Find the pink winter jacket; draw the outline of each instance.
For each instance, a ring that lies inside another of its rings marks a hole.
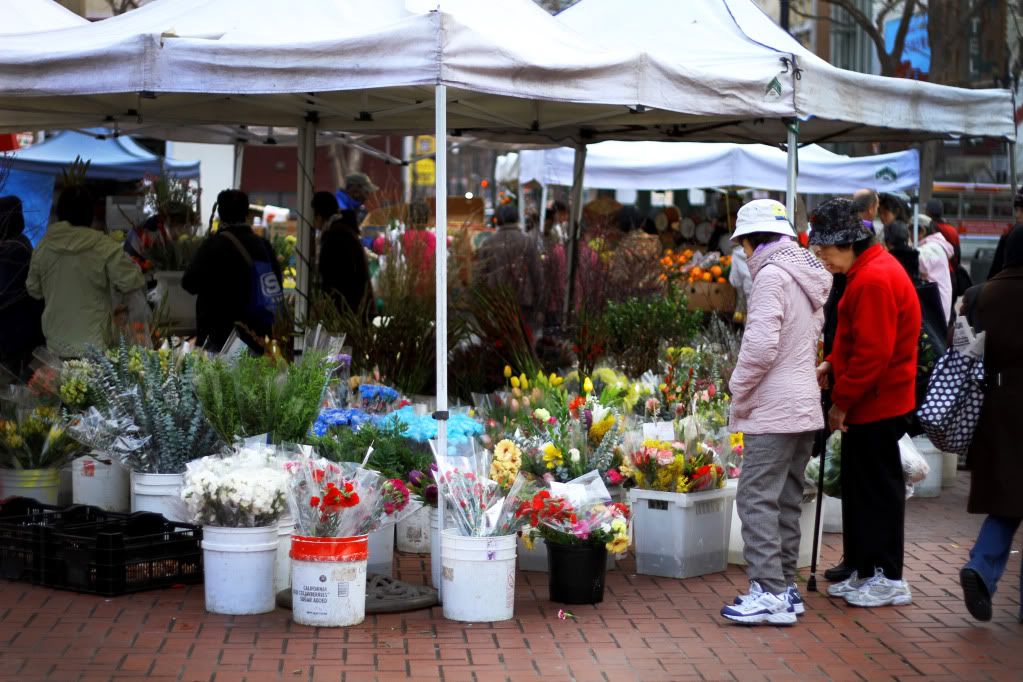
[[[951,314],[953,289],[949,267],[949,262],[954,254],[954,247],[946,240],[942,234],[936,232],[920,240],[918,249],[919,255],[919,267],[921,278],[937,285],[946,321]]]
[[[832,287],[832,277],[811,253],[794,242],[776,242],[764,246],[749,259],[748,264],[753,283],[745,330],[736,367],[729,384],[732,397],[730,431],[757,434],[807,432],[824,427],[819,390],[815,373],[818,340],[823,326],[823,308]]]

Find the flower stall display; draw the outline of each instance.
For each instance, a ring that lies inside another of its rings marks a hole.
[[[567,484],[552,482],[549,489],[538,492],[530,503],[520,508],[520,513],[529,517],[530,529],[523,534],[527,544],[541,537],[546,545],[550,584],[550,601],[572,604],[593,604],[602,602],[608,554],[622,554],[629,546],[628,520],[629,514],[627,506],[613,502],[597,471],[595,471]]]
[[[414,499],[402,481],[383,477],[354,463],[334,463],[321,458],[303,457],[286,463],[288,505],[295,524],[295,534],[291,540],[293,617],[298,624],[333,627],[358,624],[364,619],[368,552],[368,534],[391,525],[419,508],[420,503]]]
[[[668,251],[661,259],[661,271],[660,280],[682,290],[687,298],[687,303],[690,310],[709,310],[721,312],[731,312],[735,307],[735,290],[728,282],[731,266],[731,256],[723,256],[713,250],[706,254],[690,249],[679,252]]]
[[[206,609],[212,613],[231,614],[253,614],[271,612],[275,607],[275,573],[278,545],[278,521],[286,509],[285,490],[287,481],[281,459],[277,450],[260,445],[240,448],[227,457],[208,456],[189,463],[186,468],[181,496],[187,507],[192,522],[203,526],[203,556]]]
[[[679,578],[723,571],[727,568],[728,547],[735,489],[726,485],[725,473],[714,452],[698,439],[690,446],[681,442],[644,440],[638,431],[628,435],[622,473],[635,480],[636,486],[628,491],[633,513],[637,573]]]

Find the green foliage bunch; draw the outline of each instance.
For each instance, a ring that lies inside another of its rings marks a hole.
[[[366,468],[378,471],[386,478],[395,478],[407,480],[410,472],[416,470],[426,472],[434,459],[428,444],[415,442],[405,436],[407,427],[396,419],[378,427],[367,423],[355,431],[346,426],[332,427],[325,436],[316,438],[313,443],[320,455],[334,462],[362,462],[369,447],[374,448]]]
[[[603,325],[607,335],[608,350],[624,373],[632,378],[642,376],[645,372],[658,370],[661,344],[674,345],[686,345],[698,332],[703,313],[687,311],[685,297],[670,291],[667,296],[661,294],[645,297],[634,297],[621,302],[609,302],[605,312]]]

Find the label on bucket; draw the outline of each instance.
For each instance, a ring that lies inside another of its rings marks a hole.
[[[307,625],[332,626],[350,625],[362,622],[365,610],[366,562],[345,563],[292,561],[292,574],[293,616],[297,623]]]

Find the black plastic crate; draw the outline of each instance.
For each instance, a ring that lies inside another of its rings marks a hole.
[[[115,596],[141,591],[202,582],[202,527],[165,520],[161,514],[137,513],[90,524],[41,529],[42,565],[40,584],[55,588],[106,596]]]
[[[64,508],[45,504],[26,498],[10,498],[0,503],[0,578],[43,584],[43,555],[42,538],[44,531],[53,530],[71,531],[78,528],[109,520],[112,514],[96,507],[77,505]]]

